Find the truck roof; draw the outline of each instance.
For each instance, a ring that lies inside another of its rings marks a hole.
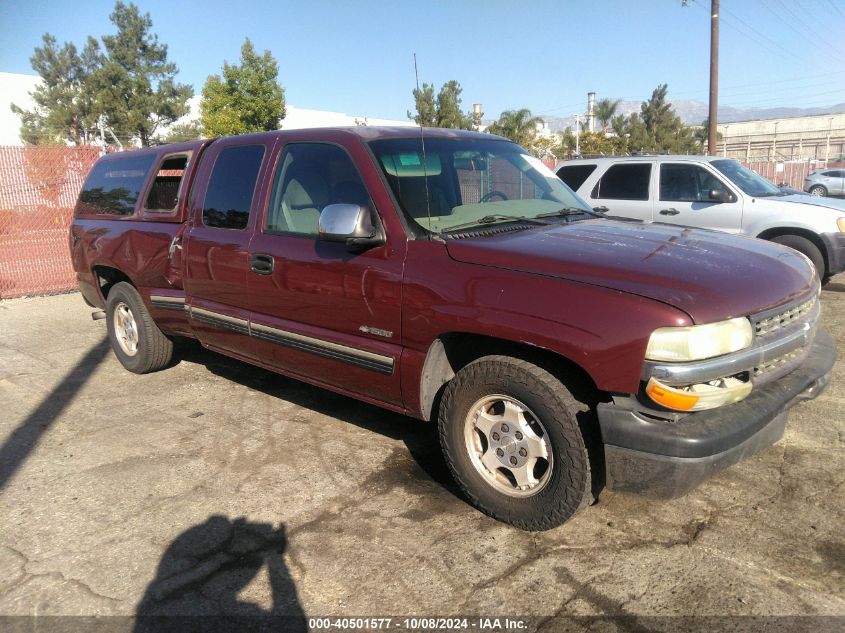
[[[181,151],[195,151],[204,145],[223,138],[243,138],[266,139],[276,137],[294,137],[299,140],[325,140],[345,136],[355,136],[366,142],[382,139],[420,138],[421,130],[418,126],[346,126],[339,127],[301,128],[290,130],[279,130],[239,135],[232,137],[222,137],[178,143],[158,145],[125,152],[116,152],[103,155],[100,160],[115,160],[128,155],[135,156],[146,154],[168,154]],[[508,139],[489,133],[463,130],[425,127],[422,132],[425,138],[455,138],[508,141]]]

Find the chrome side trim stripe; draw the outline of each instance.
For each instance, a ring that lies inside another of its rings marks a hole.
[[[289,347],[316,354],[320,356],[337,360],[389,375],[393,373],[394,361],[392,357],[373,353],[353,347],[330,342],[325,340],[307,336],[256,323],[251,323],[252,335],[258,338]]]
[[[251,323],[247,320],[184,304],[183,300],[177,307],[176,303],[169,304],[167,308],[184,309],[192,319],[210,325],[226,329],[288,347],[350,364],[391,376],[394,369],[395,359],[390,356],[369,352],[365,350],[256,323]]]
[[[191,306],[189,310],[190,317],[196,320],[213,326],[231,330],[246,335],[250,335],[249,322],[245,319],[241,319],[199,308]]]
[[[180,297],[160,295],[151,295],[150,298],[152,306],[162,309],[177,310],[183,310],[185,303],[184,297]]]

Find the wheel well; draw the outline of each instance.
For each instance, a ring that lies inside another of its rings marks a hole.
[[[432,420],[436,415],[442,393],[446,385],[459,370],[480,357],[491,355],[504,355],[528,361],[546,370],[564,383],[576,399],[591,406],[606,399],[585,370],[569,359],[554,352],[527,344],[470,333],[451,333],[443,335],[434,341],[430,347],[422,371],[420,395],[422,415],[425,419]]]
[[[757,235],[757,239],[772,240],[773,238],[788,235],[794,235],[807,239],[819,249],[824,261],[825,269],[829,269],[829,263],[827,251],[823,242],[815,232],[809,230],[791,227],[776,228],[768,229]]]
[[[120,282],[126,282],[134,286],[130,278],[124,273],[118,269],[107,266],[94,266],[93,272],[97,280],[102,297],[106,300],[109,292],[114,285]]]

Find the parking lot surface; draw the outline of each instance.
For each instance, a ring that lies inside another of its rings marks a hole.
[[[181,362],[166,370],[142,377],[123,370],[107,346],[105,321],[93,321],[79,295],[0,301],[0,615],[275,614],[318,616],[436,615],[521,616],[536,630],[600,627],[601,621],[567,619],[571,616],[607,615],[643,617],[607,624],[611,629],[641,631],[661,626],[659,616],[840,616],[782,622],[784,630],[836,630],[845,619],[845,360],[836,363],[832,384],[819,398],[793,408],[785,437],[774,446],[720,474],[680,500],[661,502],[604,491],[597,503],[560,528],[542,533],[525,533],[481,515],[456,495],[430,426],[188,345],[181,346]],[[823,322],[845,356],[845,274],[823,290]]]

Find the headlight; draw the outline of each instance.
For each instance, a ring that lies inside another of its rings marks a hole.
[[[845,217],[841,217],[837,219],[837,226],[839,230],[839,231],[845,233]]]
[[[691,361],[714,357],[740,350],[749,346],[752,341],[752,329],[748,318],[741,317],[715,323],[693,326],[659,328],[652,333],[646,351],[646,358],[650,360],[665,361]]]

